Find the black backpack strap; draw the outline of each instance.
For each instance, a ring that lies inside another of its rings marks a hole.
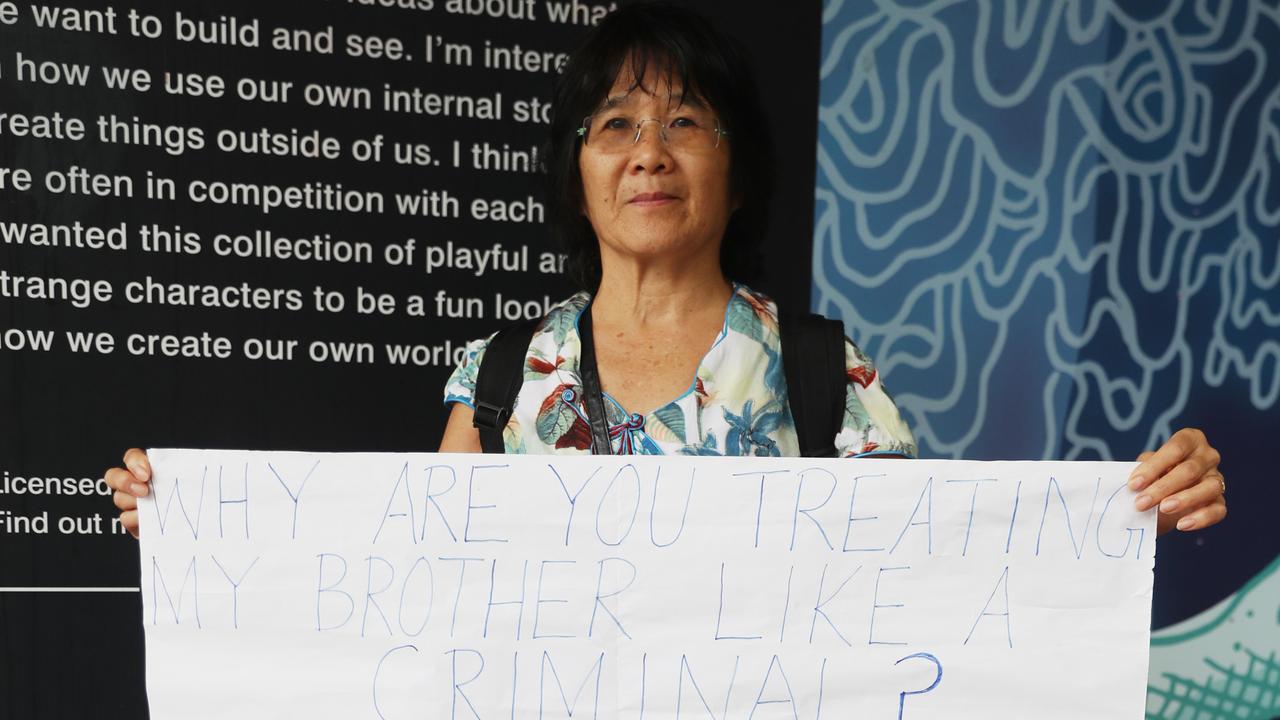
[[[473,426],[478,429],[484,453],[504,453],[503,431],[513,411],[517,396],[523,383],[525,361],[533,333],[540,319],[536,318],[515,323],[502,329],[490,339],[478,370],[474,398]]]
[[[833,457],[837,454],[834,441],[842,426],[847,388],[845,361],[845,340],[842,322],[815,314],[791,314],[780,317],[781,351],[789,404],[795,424],[802,457]]]
[[[581,353],[579,366],[583,392],[592,438],[592,454],[601,455],[613,454],[602,390],[595,355],[592,313],[590,302],[579,315],[578,328],[581,344]]]

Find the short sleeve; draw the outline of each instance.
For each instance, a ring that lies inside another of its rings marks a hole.
[[[866,457],[886,455],[916,458],[918,451],[914,438],[893,400],[883,386],[880,376],[871,361],[856,345],[846,338],[846,373],[847,381],[844,417],[841,430],[834,441],[837,451],[841,457]]]
[[[492,336],[467,343],[461,360],[448,379],[444,391],[444,402],[446,406],[452,403],[462,403],[475,410],[474,400],[477,376],[481,360]]]

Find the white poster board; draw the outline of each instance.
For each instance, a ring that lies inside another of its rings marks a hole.
[[[629,458],[152,450],[153,493],[140,504],[142,586],[151,718],[586,718],[792,718],[1137,718],[1144,708],[1155,541],[1154,512],[1136,513],[1126,481],[1133,464],[657,457]]]

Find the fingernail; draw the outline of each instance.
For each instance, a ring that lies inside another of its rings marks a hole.
[[[1140,495],[1135,502],[1135,508],[1139,511],[1145,511],[1151,506],[1151,498],[1146,495]]]
[[[132,493],[136,496],[141,497],[148,495],[148,486],[144,484],[134,483],[131,486]]]
[[[1176,527],[1178,529],[1183,531],[1192,529],[1195,525],[1194,519],[1188,517],[1184,517],[1178,521]]]
[[[1130,489],[1135,490],[1140,489],[1143,485],[1143,477],[1140,475],[1136,475],[1130,479],[1128,485]]]
[[[1167,514],[1176,510],[1180,506],[1180,502],[1176,499],[1170,498],[1162,502],[1160,506],[1160,511]]]

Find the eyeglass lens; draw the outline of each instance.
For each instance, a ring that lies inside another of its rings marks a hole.
[[[717,149],[722,132],[713,114],[693,108],[687,108],[665,120],[658,118],[639,118],[616,112],[605,113],[585,118],[583,126],[585,143],[598,151],[607,152],[626,150],[639,141],[645,131],[657,132],[667,146],[676,149],[697,151]]]

